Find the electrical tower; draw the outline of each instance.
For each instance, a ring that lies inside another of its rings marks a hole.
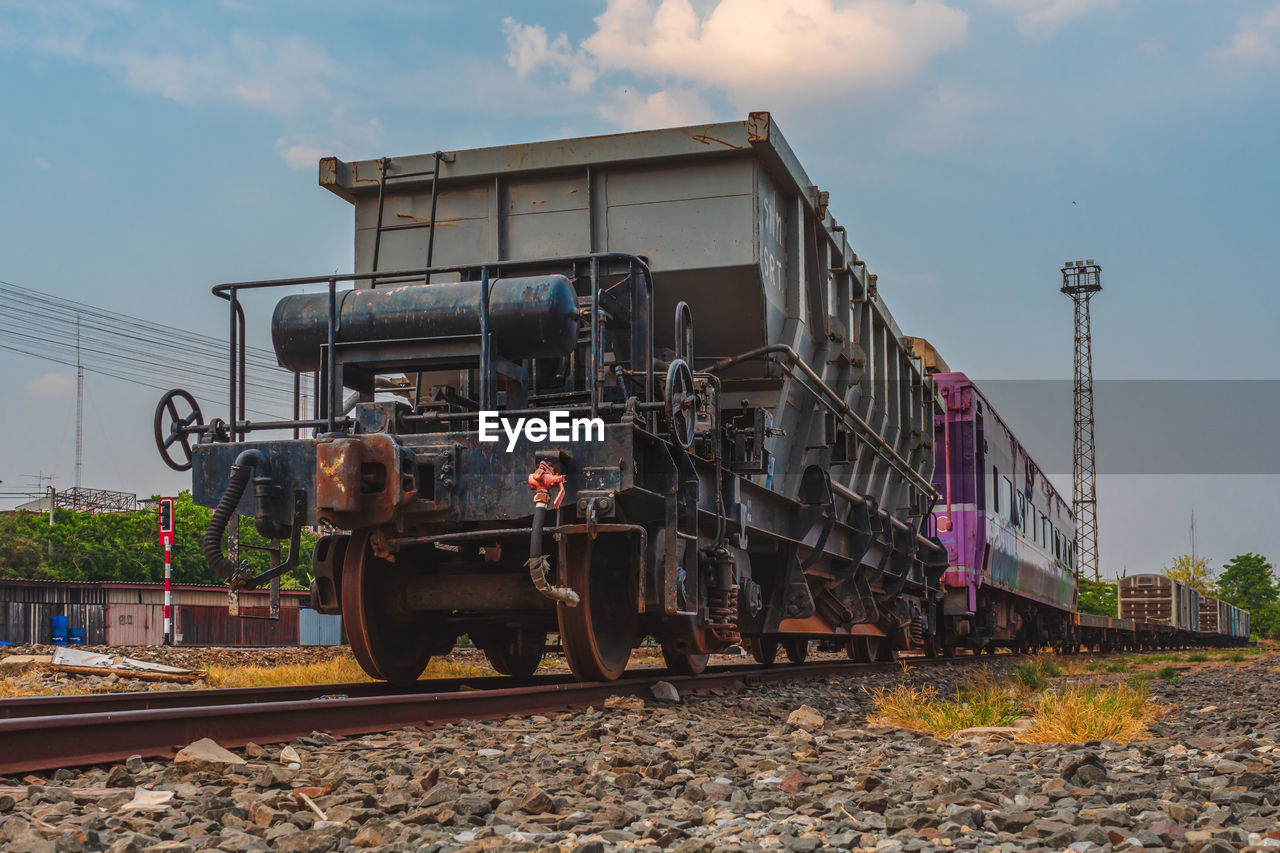
[[[1091,574],[1094,581],[1100,578],[1097,540],[1096,485],[1090,315],[1089,303],[1092,296],[1101,290],[1100,266],[1091,259],[1067,262],[1061,270],[1063,278],[1061,292],[1072,297],[1074,305],[1074,428],[1073,509],[1076,525],[1077,547],[1076,576]]]

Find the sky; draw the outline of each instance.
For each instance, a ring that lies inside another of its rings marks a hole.
[[[1280,398],[1275,353],[1280,294],[1272,283],[1280,212],[1280,2],[1273,0],[625,0],[514,2],[134,2],[130,0],[0,0],[0,157],[7,166],[0,208],[0,281],[194,331],[223,335],[226,316],[208,288],[221,281],[346,271],[352,266],[352,208],[316,185],[316,160],[329,153],[348,160],[727,120],[768,109],[878,280],[881,293],[904,332],[930,338],[950,364],[991,388],[990,398],[1035,455],[1068,463],[1047,465],[1062,492],[1070,493],[1071,307],[1058,289],[1062,262],[1089,257],[1103,265],[1103,291],[1092,304],[1095,377],[1120,381],[1098,399],[1099,538],[1104,574],[1157,570],[1188,549],[1188,520],[1196,512],[1198,551],[1216,565],[1245,550],[1280,558],[1274,401]],[[75,376],[64,366],[0,349],[0,397],[6,405],[0,489],[23,488],[40,472],[73,483]],[[147,495],[188,485],[158,462],[150,435],[157,391],[89,374],[85,392],[83,484]],[[1152,445],[1163,453],[1133,461]]]

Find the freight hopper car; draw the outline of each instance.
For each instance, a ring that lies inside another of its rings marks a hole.
[[[1019,651],[1051,646],[1070,651],[1084,643],[1103,646],[1111,631],[1124,630],[1124,624],[1079,624],[1076,611],[1077,601],[1075,526],[1073,512],[982,392],[963,372],[935,373],[942,405],[935,427],[935,443],[939,451],[932,482],[942,497],[934,510],[939,538],[947,550],[940,641],[945,652],[960,648],[992,651],[999,646]],[[923,339],[917,339],[917,349],[933,350]]]
[[[945,553],[931,533],[936,385],[911,355],[865,264],[766,112],[742,122],[356,162],[322,159],[319,183],[355,208],[355,273],[217,286],[214,293],[229,303],[231,383],[227,417],[208,422],[181,391],[167,394],[156,411],[156,440],[175,466],[192,468],[194,499],[215,510],[202,544],[209,564],[238,589],[269,583],[294,562],[303,526],[325,527],[314,554],[313,600],[322,612],[341,613],[357,659],[374,678],[409,683],[467,632],[501,672],[525,676],[537,668],[549,632],[556,632],[578,679],[617,679],[642,636],[656,636],[672,669],[699,672],[710,654],[740,642],[767,663],[781,650],[801,661],[812,638],[844,644],[855,657],[886,658],[899,649],[932,649]],[[266,291],[276,303],[270,326],[277,360],[317,393],[314,411],[276,422],[251,423],[242,405],[245,306]],[[275,541],[273,568],[256,576],[224,552],[225,528],[239,512]]]

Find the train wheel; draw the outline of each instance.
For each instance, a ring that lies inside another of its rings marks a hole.
[[[940,642],[936,636],[930,636],[925,638],[923,650],[924,656],[931,659],[939,657],[940,647]]]
[[[755,661],[764,666],[772,666],[776,661],[779,648],[779,641],[772,637],[754,637],[744,640],[745,646]]]
[[[676,674],[693,676],[701,674],[707,667],[710,654],[691,654],[680,652],[671,644],[664,642],[662,646],[662,653],[667,669]]]
[[[782,647],[789,661],[795,664],[802,664],[807,659],[809,648],[809,641],[805,638],[788,638],[782,641]]]
[[[617,679],[625,669],[638,636],[637,611],[632,595],[630,557],[624,537],[601,536],[595,539],[580,535],[568,535],[563,545],[565,557],[563,569],[563,583],[578,593],[580,600],[578,606],[557,605],[560,638],[570,668],[577,679],[585,681],[609,681]]]
[[[405,558],[392,562],[376,556],[371,547],[369,530],[353,534],[347,548],[342,569],[342,619],[353,653],[363,670],[372,677],[400,685],[412,684],[419,679],[433,654],[448,643],[434,624],[436,616],[428,612],[410,610],[407,605],[406,590],[414,572]]]
[[[532,643],[527,637],[522,650],[519,636],[514,632],[505,632],[482,646],[483,652],[494,669],[500,674],[523,680],[530,678],[538,668],[545,652],[546,637],[545,633],[531,635]]]
[[[955,655],[957,646],[953,645],[943,645],[941,650],[943,658],[953,658]]]

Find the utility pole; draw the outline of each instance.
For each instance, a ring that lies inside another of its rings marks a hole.
[[[1092,296],[1101,290],[1100,266],[1091,259],[1067,262],[1061,270],[1063,278],[1061,292],[1072,297],[1074,306],[1074,374],[1073,511],[1075,516],[1077,540],[1077,577],[1091,573],[1096,582],[1100,577],[1096,504],[1096,478],[1090,318],[1089,304]]]
[[[82,438],[83,414],[84,372],[81,356],[80,335],[80,314],[76,316],[76,351],[77,373],[76,424],[76,435],[74,485],[78,489],[82,484],[82,451],[83,447]]]
[[[1193,564],[1196,562],[1198,555],[1197,553],[1196,532],[1194,511],[1194,507],[1191,511],[1190,524],[1190,534],[1191,556]]]

